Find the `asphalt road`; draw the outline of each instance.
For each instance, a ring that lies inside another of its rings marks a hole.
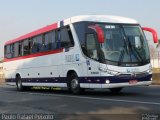
[[[109,119],[116,120],[137,120],[142,119],[142,117],[156,117],[156,120],[160,119],[160,86],[154,86],[134,87],[130,87],[123,89],[121,93],[117,94],[112,94],[107,90],[103,91],[99,90],[87,91],[82,95],[72,95],[66,91],[62,90],[33,90],[22,92],[17,92],[15,87],[11,86],[0,86],[0,119],[5,119],[7,113],[15,115],[18,114],[49,114],[53,115],[55,120],[63,119],[66,120],[91,120],[95,119],[100,120],[105,120]],[[148,118],[143,120],[149,120]],[[50,118],[45,118],[48,119]]]

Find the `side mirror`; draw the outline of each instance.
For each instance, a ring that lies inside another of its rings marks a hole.
[[[96,25],[92,25],[87,28],[93,29],[97,34],[99,44],[100,43],[104,43],[104,41],[105,39],[103,30],[100,26]]]
[[[151,28],[146,27],[142,27],[142,30],[145,31],[151,32],[153,37],[154,43],[158,43],[159,42],[158,39],[158,35],[156,31],[157,30],[155,30]]]

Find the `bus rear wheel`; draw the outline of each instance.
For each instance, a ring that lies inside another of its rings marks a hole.
[[[110,91],[115,94],[118,93],[120,93],[122,89],[123,88],[110,88]]]
[[[84,91],[83,90],[81,87],[80,89],[80,85],[78,77],[76,73],[72,73],[69,77],[69,83],[68,87],[70,91],[74,94],[80,94]]]
[[[24,86],[22,85],[22,81],[20,76],[18,76],[17,75],[16,80],[17,91],[23,91],[24,90]]]

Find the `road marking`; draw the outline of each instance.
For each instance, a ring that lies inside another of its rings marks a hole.
[[[46,93],[48,94],[39,93],[25,92],[10,91],[6,91],[0,90],[0,92],[10,93],[25,94],[36,95],[49,96],[64,97],[72,98],[81,99],[85,99],[96,100],[109,101],[114,102],[118,102],[133,103],[141,104],[156,105],[160,105],[160,103],[154,102],[139,101],[130,100],[116,99],[101,98],[88,97],[84,96],[80,96],[66,95],[59,95],[52,93],[54,94],[50,94]]]
[[[139,101],[127,100],[119,99],[115,99],[101,98],[88,97],[84,96],[80,96],[66,95],[62,95],[52,94],[48,94],[51,96],[65,97],[72,98],[85,99],[98,100],[108,101],[115,102],[121,102],[132,103],[145,104],[156,105],[160,105],[160,103],[152,102]],[[47,95],[45,94],[37,93],[41,95]],[[30,94],[32,94],[31,92]]]

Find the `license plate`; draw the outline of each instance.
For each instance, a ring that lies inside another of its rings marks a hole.
[[[131,80],[130,79],[129,84],[135,84],[139,81],[135,80]]]

